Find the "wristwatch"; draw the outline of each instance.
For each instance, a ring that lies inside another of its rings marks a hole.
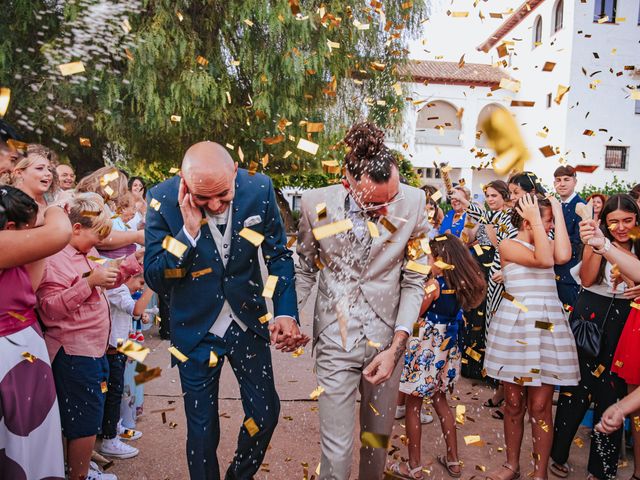
[[[604,243],[602,247],[598,249],[592,246],[594,253],[601,255],[606,253],[610,251],[611,246],[611,242],[608,238],[604,237]]]

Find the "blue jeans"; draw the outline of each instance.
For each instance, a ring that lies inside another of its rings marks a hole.
[[[184,398],[184,403],[187,420],[187,459],[191,480],[220,480],[220,474],[216,451],[220,437],[220,430],[218,410],[218,399],[220,374],[224,361],[228,360],[238,381],[246,420],[252,418],[259,429],[252,437],[244,426],[240,430],[236,452],[225,478],[229,480],[242,479],[252,479],[262,463],[269,443],[278,421],[280,405],[274,382],[269,342],[250,330],[244,332],[233,322],[223,338],[208,333],[188,356],[188,361],[178,364]],[[215,367],[209,367],[210,351],[215,351],[219,359]]]
[[[104,413],[102,421],[102,437],[106,439],[112,439],[116,437],[117,433],[117,425],[120,419],[120,407],[123,393],[124,381],[124,371],[126,363],[126,356],[120,353],[106,355],[109,366],[108,390],[106,396],[104,408]]]

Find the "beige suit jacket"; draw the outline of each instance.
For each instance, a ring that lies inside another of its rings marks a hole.
[[[296,267],[296,283],[299,309],[305,305],[314,284],[318,281],[318,294],[315,307],[313,337],[315,342],[322,331],[333,322],[337,321],[336,304],[348,293],[360,288],[367,302],[382,321],[395,330],[400,326],[410,332],[418,317],[424,294],[423,286],[427,276],[405,268],[409,259],[407,255],[407,244],[411,239],[423,237],[430,230],[425,209],[425,195],[422,190],[401,184],[400,188],[404,198],[388,207],[387,219],[397,228],[393,234],[378,221],[379,238],[373,238],[368,257],[361,265],[354,265],[352,261],[346,261],[355,238],[352,232],[342,233],[319,240],[314,237],[311,229],[348,218],[345,208],[345,200],[348,193],[342,184],[304,192],[301,201],[301,215],[297,243],[298,263]],[[316,211],[316,205],[326,203],[326,217],[319,221]],[[418,262],[426,264],[426,258],[422,257]]]

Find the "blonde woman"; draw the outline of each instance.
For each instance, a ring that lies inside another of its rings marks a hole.
[[[38,205],[38,212],[37,224],[41,224],[43,220],[43,213],[48,204],[47,200],[45,196],[51,193],[54,188],[54,178],[53,169],[49,159],[40,152],[31,152],[19,160],[14,169],[11,176],[11,181],[12,185],[21,190],[35,200]]]

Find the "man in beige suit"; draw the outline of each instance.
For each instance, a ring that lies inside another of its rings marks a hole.
[[[313,335],[318,383],[324,389],[319,398],[322,459],[319,479],[347,480],[350,476],[355,422],[354,412],[358,388],[361,394],[360,425],[364,439],[360,454],[359,479],[364,480],[381,479],[384,470],[387,444],[393,425],[394,409],[407,339],[418,316],[423,297],[424,267],[408,260],[406,247],[409,241],[423,237],[429,228],[425,211],[425,195],[421,190],[400,184],[398,168],[394,157],[384,144],[384,133],[371,123],[354,125],[344,140],[351,149],[345,158],[346,173],[341,184],[306,192],[302,196],[300,224],[298,238],[296,278],[299,307],[304,306],[317,279],[318,294],[315,306]]]

